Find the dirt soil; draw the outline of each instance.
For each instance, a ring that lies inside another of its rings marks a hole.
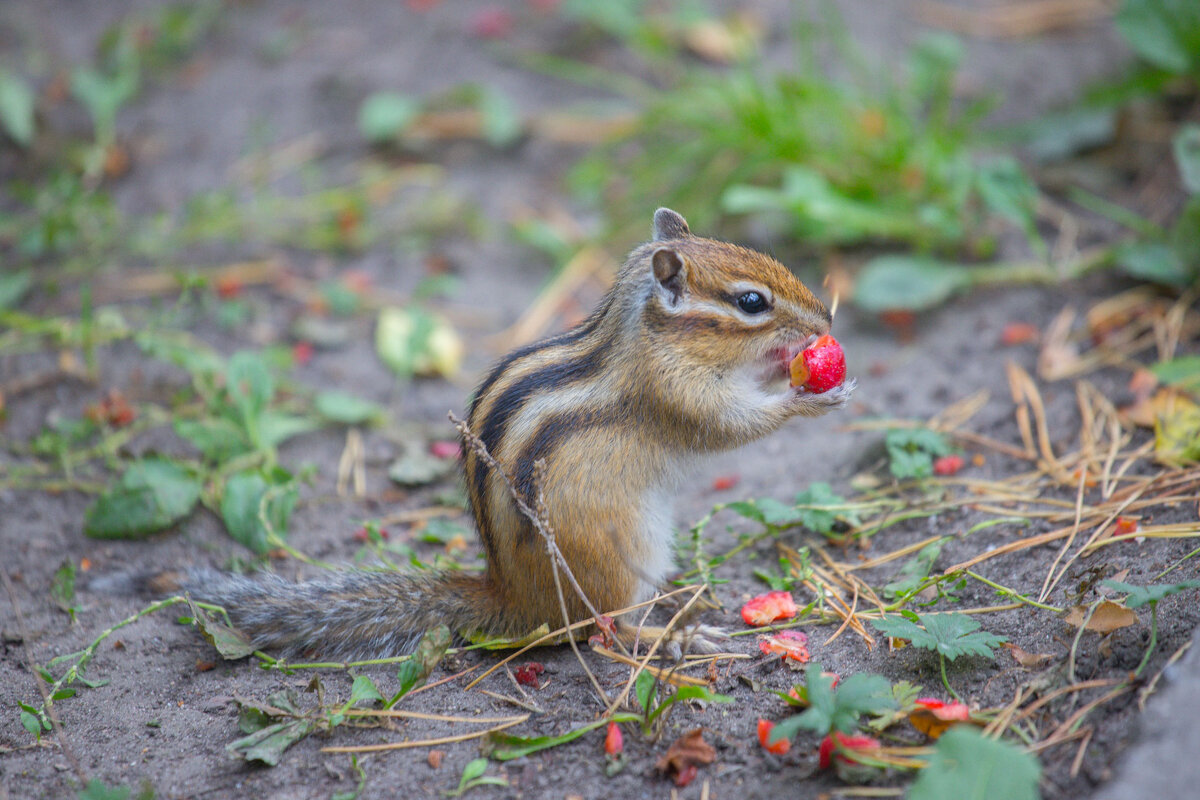
[[[119,119],[120,136],[132,146],[133,166],[114,191],[128,213],[175,208],[197,191],[227,186],[247,152],[315,137],[320,157],[332,170],[370,155],[355,124],[358,105],[370,92],[389,89],[420,95],[468,81],[493,81],[530,112],[596,96],[567,82],[521,69],[470,34],[464,21],[484,3],[450,0],[421,15],[389,0],[260,2],[230,3],[217,29],[185,69],[146,90]],[[226,662],[172,609],[128,625],[100,648],[86,675],[106,683],[55,705],[81,770],[110,784],[151,785],[161,798],[324,798],[354,789],[359,779],[348,755],[321,752],[323,747],[454,736],[464,725],[403,719],[387,729],[335,731],[298,742],[275,768],[250,767],[224,750],[239,734],[234,696],[262,701],[281,688],[297,689],[306,704],[311,673],[281,674],[248,661]],[[679,496],[677,524],[683,532],[718,502],[751,497],[791,498],[811,481],[828,481],[838,490],[882,457],[880,433],[842,431],[841,425],[877,415],[923,419],[981,389],[991,397],[968,428],[1010,445],[1021,443],[1004,369],[1010,359],[1033,372],[1035,348],[998,346],[1000,331],[1010,321],[1044,327],[1067,304],[1082,308],[1122,287],[1107,277],[1060,289],[980,292],[917,320],[911,341],[844,306],[835,327],[859,384],[851,409],[819,421],[795,421],[764,441],[707,462]],[[0,798],[72,797],[77,774],[52,734],[32,747],[14,704],[41,702],[25,651],[39,664],[83,647],[105,628],[146,606],[146,598],[81,590],[77,623],[56,607],[47,588],[64,558],[90,561],[90,576],[154,571],[248,556],[206,512],[144,542],[99,541],[82,535],[87,495],[0,490],[0,550],[23,614],[23,632],[6,594],[0,603]],[[392,418],[426,425],[440,438],[453,438],[446,411],[462,413],[469,388],[507,345],[494,335],[518,318],[548,274],[548,263],[496,231],[523,208],[570,208],[559,179],[579,150],[534,140],[502,153],[471,141],[437,147],[419,156],[443,165],[447,187],[478,207],[485,234],[439,236],[432,246],[462,280],[448,308],[468,342],[464,379],[399,384],[375,358],[368,319],[345,349],[319,353],[294,375],[309,385],[344,387],[386,405]],[[653,766],[671,740],[701,725],[718,756],[679,797],[815,796],[842,786],[831,774],[816,772],[815,741],[801,740],[782,758],[765,754],[755,739],[756,720],[783,717],[779,697],[799,676],[758,657],[756,641],[734,638],[729,649],[756,657],[721,669],[715,688],[736,698],[734,704],[676,709],[661,742],[626,733],[627,769],[606,779],[600,734],[487,769],[510,785],[475,789],[477,795],[528,797],[666,797],[674,788]],[[283,448],[282,463],[317,466],[290,527],[293,546],[323,561],[351,562],[361,545],[352,538],[362,519],[427,506],[454,484],[397,492],[385,475],[398,443],[384,432],[367,430],[368,498],[338,497],[335,481],[345,435],[332,431],[303,436]],[[1069,98],[1087,81],[1113,73],[1128,57],[1107,24],[1031,40],[970,40],[964,83],[994,88],[1010,99],[1001,116],[1017,119]],[[183,376],[148,364],[132,345],[105,351],[102,386],[62,382],[12,400],[2,435],[27,441],[54,415],[77,415],[112,385],[144,398],[164,398]],[[54,60],[84,61],[104,28],[144,3],[10,0],[0,7],[0,42],[33,36]],[[540,711],[511,733],[558,734],[592,720],[602,708],[570,649],[553,647],[533,654],[547,668],[542,689],[520,691],[502,670],[477,687],[505,696],[527,695]],[[1127,695],[1089,716],[1096,728],[1076,776],[1070,774],[1077,743],[1043,752],[1045,798],[1084,798],[1106,779],[1136,730],[1136,701]],[[361,797],[432,797],[456,787],[464,765],[479,755],[477,741],[446,744],[440,768],[429,765],[427,747],[360,756],[366,778]],[[943,694],[935,658],[911,648],[894,652],[846,633],[826,645],[833,628],[809,628],[814,659],[843,676],[869,670]],[[423,273],[423,254],[378,249],[332,260],[286,249],[275,252],[300,276],[319,277],[357,268],[386,290],[408,293]],[[889,59],[922,29],[911,3],[839,3],[863,50]],[[951,664],[949,681],[980,707],[1003,705],[1031,675],[1003,652],[995,661],[967,658]],[[250,290],[255,323],[233,331],[202,323],[197,332],[224,351],[282,338],[298,307],[265,291]],[[1073,631],[1052,617],[1020,610],[988,615],[985,625],[1027,651],[1065,659]],[[1075,661],[1079,679],[1119,677],[1136,667],[1147,641],[1145,624],[1117,632],[1100,648],[1096,636],[1084,637]],[[521,710],[456,680],[404,700],[406,710],[501,717]],[[774,561],[767,543],[720,570],[718,594],[729,610],[704,614],[705,622],[737,630],[742,600],[763,590],[750,571]],[[1004,585],[1035,593],[1058,549],[1049,546],[990,561],[988,576]],[[1160,604],[1162,628],[1151,674],[1190,636],[1200,617],[1196,602],[1176,595]],[[965,512],[890,527],[870,545],[879,554],[937,533],[962,533],[982,517]],[[1148,541],[1121,551],[1130,584],[1144,583],[1187,552],[1192,544]],[[1041,385],[1056,446],[1076,441],[1079,423],[1073,381]],[[511,44],[553,50],[565,24],[513,2],[520,23]],[[941,568],[1038,529],[998,526],[951,543],[938,560]],[[991,451],[971,476],[999,478],[1027,467]],[[1126,401],[1127,372],[1099,372],[1090,379],[1117,403]],[[740,521],[722,516],[710,529],[710,553],[733,545]],[[619,687],[629,669],[594,656],[588,661],[605,687]],[[448,659],[430,680],[497,659],[474,651]],[[1110,557],[1103,553],[1074,569],[1049,602],[1066,603],[1064,591]],[[329,696],[347,697],[352,677],[332,669],[320,673]],[[991,590],[974,582],[960,593],[965,606],[998,603]],[[280,30],[296,31],[296,43],[279,59],[263,55]],[[3,380],[39,366],[38,356],[0,362]],[[788,19],[788,2],[749,4],[769,21]],[[394,686],[394,668],[363,669],[382,687]],[[61,310],[62,298],[36,297],[32,309]],[[307,574],[293,560],[274,563],[285,576]],[[733,489],[713,490],[717,476],[738,476]],[[148,437],[130,445],[140,452],[162,445]],[[794,530],[784,540],[795,547],[810,540]],[[196,254],[197,263],[218,263],[211,252]]]

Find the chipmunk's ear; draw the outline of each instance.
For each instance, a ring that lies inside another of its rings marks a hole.
[[[652,259],[652,267],[658,286],[664,294],[668,305],[673,306],[678,305],[686,290],[686,268],[680,255],[673,249],[669,247],[660,247],[653,252]]]
[[[661,206],[655,213],[653,219],[653,241],[665,241],[685,238],[691,235],[686,221],[679,213]]]

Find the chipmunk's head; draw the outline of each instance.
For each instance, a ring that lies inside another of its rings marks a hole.
[[[822,302],[790,271],[770,256],[739,246],[692,235],[682,215],[662,207],[655,212],[653,241],[639,249],[649,273],[643,279],[650,288],[643,312],[645,329],[681,351],[689,362],[719,370],[737,370],[768,384],[786,378],[788,361],[818,337],[828,332],[833,318]]]

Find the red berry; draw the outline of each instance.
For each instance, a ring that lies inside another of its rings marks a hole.
[[[846,366],[844,354],[839,343],[831,335],[825,335],[817,339],[813,346],[801,352],[809,374],[802,385],[814,393],[823,393],[842,384],[846,376]]]

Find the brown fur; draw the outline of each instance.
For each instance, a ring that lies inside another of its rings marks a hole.
[[[437,623],[490,634],[521,635],[545,623],[557,628],[563,620],[547,547],[510,498],[509,481],[532,506],[534,500],[533,462],[545,460],[543,491],[550,524],[571,571],[593,605],[603,613],[629,605],[648,595],[670,570],[672,542],[670,500],[688,464],[699,454],[735,447],[772,432],[793,415],[817,416],[845,404],[854,382],[820,395],[760,388],[755,375],[772,370],[771,354],[829,330],[831,316],[818,299],[782,265],[768,256],[734,245],[692,236],[681,216],[662,208],[655,214],[655,241],[633,251],[599,309],[579,327],[508,354],[485,380],[471,403],[468,424],[501,467],[494,471],[477,453],[467,450],[464,467],[470,503],[488,558],[486,575],[347,572],[297,585],[274,578],[254,580],[204,573],[187,581],[193,592],[225,605],[236,623],[249,631],[259,646],[376,658],[406,651],[426,628]],[[771,301],[766,313],[751,315],[738,309],[737,296],[755,290]],[[571,622],[588,618],[590,612],[564,580],[565,601]],[[638,633],[626,626],[619,635],[630,642]]]

